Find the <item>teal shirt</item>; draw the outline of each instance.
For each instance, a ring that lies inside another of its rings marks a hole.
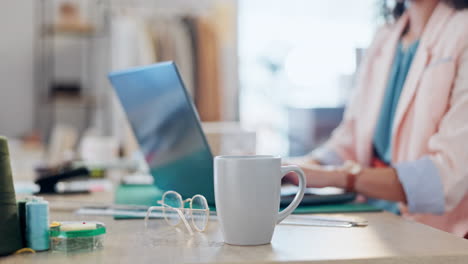
[[[401,93],[403,88],[415,54],[419,45],[419,41],[417,41],[404,50],[401,41],[398,45],[393,64],[390,73],[389,79],[380,112],[376,128],[373,139],[374,151],[374,155],[387,164],[391,164],[392,148],[391,150],[392,140],[392,128],[396,111]],[[372,199],[368,199],[369,203],[375,206],[395,213],[400,213],[396,203],[383,200]]]
[[[401,44],[398,44],[393,63],[389,75],[387,86],[381,106],[380,114],[373,139],[374,155],[393,167],[397,171],[397,175],[405,191],[409,211],[413,213],[419,213],[442,214],[445,212],[445,201],[441,177],[437,168],[430,157],[426,155],[417,160],[402,162],[395,164],[391,161],[392,153],[391,145],[392,139],[392,128],[394,121],[394,117],[401,93],[403,88],[414,57],[418,48],[419,42],[415,42],[404,50]],[[323,164],[334,165],[341,165],[344,161],[340,155],[334,150],[327,147],[322,147],[314,151],[313,156]],[[397,204],[389,201],[368,198],[368,203],[376,207],[399,214],[399,209]],[[420,188],[422,183],[424,183],[424,188]]]
[[[391,158],[392,152],[391,148],[392,138],[392,128],[396,111],[400,96],[402,91],[409,71],[415,54],[419,45],[419,41],[417,41],[404,50],[401,41],[398,45],[388,82],[379,117],[373,139],[375,153],[378,158],[388,164],[391,164]]]

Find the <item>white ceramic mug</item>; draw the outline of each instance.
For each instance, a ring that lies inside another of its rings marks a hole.
[[[306,185],[306,180],[303,171],[297,166],[281,166],[281,158],[277,156],[217,156],[214,161],[214,179],[216,208],[219,222],[225,243],[235,245],[260,245],[270,243],[272,238],[275,226],[288,216],[296,209],[303,197]],[[299,177],[299,191],[290,205],[279,213],[281,180],[288,172],[295,172]]]

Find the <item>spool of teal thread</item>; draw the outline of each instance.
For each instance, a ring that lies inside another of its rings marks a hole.
[[[49,206],[48,202],[41,197],[34,197],[26,203],[26,239],[28,247],[37,251],[41,251],[48,250],[50,246],[49,233]]]

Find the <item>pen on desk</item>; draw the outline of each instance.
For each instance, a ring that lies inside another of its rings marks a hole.
[[[292,216],[285,219],[282,223],[286,224],[295,225],[320,226],[343,227],[363,227],[368,225],[367,221],[363,219],[358,219],[346,217],[337,217],[329,216],[331,217],[321,216],[314,216],[308,215],[306,216]]]
[[[315,216],[311,216],[311,220],[326,221],[335,222],[339,222],[350,223],[354,226],[367,226],[369,222],[363,219],[357,219],[342,217],[329,217]]]
[[[300,221],[294,220],[284,220],[279,224],[282,225],[290,225],[309,226],[328,227],[343,227],[347,228],[355,226],[352,223],[348,222],[336,221],[337,222],[327,221],[322,221],[314,220],[310,221],[298,220]]]

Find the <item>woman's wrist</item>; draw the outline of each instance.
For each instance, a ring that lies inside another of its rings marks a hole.
[[[347,172],[344,170],[340,168],[339,168],[332,171],[330,177],[329,176],[330,182],[330,186],[332,186],[340,188],[345,189],[347,185]]]
[[[332,187],[333,186],[345,189],[348,191],[353,192],[355,191],[355,187],[358,175],[362,173],[363,169],[359,164],[352,162],[347,162],[342,166],[344,167],[336,168],[334,171],[331,178],[332,183]]]

